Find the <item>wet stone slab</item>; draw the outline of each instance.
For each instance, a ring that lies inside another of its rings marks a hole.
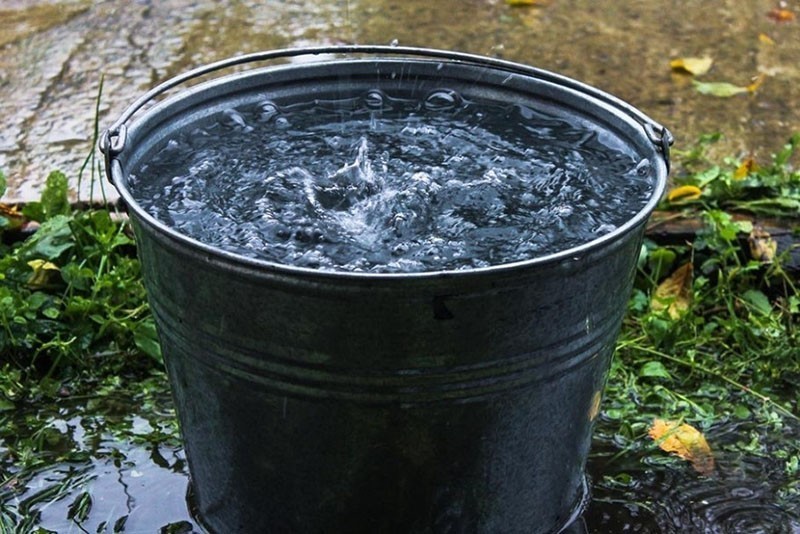
[[[347,43],[387,43],[396,38],[402,44],[452,49],[501,57],[542,67],[586,82],[630,102],[670,128],[678,138],[677,148],[687,148],[703,133],[722,131],[727,139],[714,149],[723,154],[750,154],[766,159],[800,128],[800,67],[800,21],[777,22],[767,15],[776,3],[770,0],[717,0],[701,3],[683,0],[667,5],[639,0],[600,4],[589,0],[545,2],[540,7],[512,8],[499,0],[385,1],[341,0],[323,3],[267,1],[221,2],[180,0],[121,2],[68,0],[30,1],[10,0],[0,6],[0,167],[10,180],[7,200],[29,200],[37,198],[48,172],[60,168],[70,177],[76,199],[115,197],[113,190],[99,178],[98,161],[83,164],[91,150],[100,80],[104,81],[98,116],[100,129],[109,125],[125,106],[159,81],[198,65],[238,54],[281,47]],[[760,73],[766,77],[757,92],[724,99],[697,94],[690,77],[670,72],[671,57],[711,55],[716,63],[702,81],[722,81],[744,86]],[[788,1],[785,7],[800,13],[800,2]]]

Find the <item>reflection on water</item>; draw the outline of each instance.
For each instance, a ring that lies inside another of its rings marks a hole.
[[[687,462],[663,455],[626,454],[607,464],[603,459],[618,454],[600,437],[594,441],[595,452],[588,468],[598,477],[593,488],[593,502],[585,516],[592,532],[650,532],[666,534],[740,533],[757,534],[800,534],[800,489],[796,473],[787,471],[785,459],[779,454],[771,455],[777,444],[792,444],[800,441],[800,425],[787,426],[780,432],[770,431],[752,422],[729,422],[710,429],[706,437],[714,445],[716,468],[708,477],[698,474]],[[743,453],[743,441],[760,444],[759,452]]]
[[[88,401],[65,400],[59,408],[51,406],[35,413],[15,413],[15,418],[44,417],[50,421],[44,434],[55,463],[15,477],[14,467],[0,462],[0,470],[11,475],[0,489],[0,514],[21,522],[21,533],[41,528],[43,532],[148,532],[178,533],[201,532],[186,506],[188,471],[176,431],[171,400],[165,391],[149,408],[147,418],[127,413],[141,401],[117,395]],[[707,436],[716,449],[717,470],[708,477],[699,476],[686,462],[663,455],[621,454],[598,435],[588,470],[593,483],[592,499],[586,512],[564,533],[569,534],[592,534],[626,532],[676,534],[728,533],[763,534],[796,534],[800,532],[800,493],[796,476],[786,472],[784,459],[728,451],[741,439],[759,440],[766,452],[779,444],[800,441],[800,425],[785,427],[781,434],[770,434],[754,423],[729,423],[711,429]]]
[[[57,406],[51,405],[35,411],[29,408],[16,411],[12,416],[20,428],[16,443],[7,443],[16,452],[10,455],[0,446],[0,532],[10,524],[16,525],[15,533],[40,532],[73,533],[84,532],[190,532],[197,529],[188,512],[185,502],[188,474],[183,452],[178,440],[173,410],[167,392],[163,390],[155,400],[155,405],[145,402],[145,416],[130,414],[131,406],[142,406],[142,399],[117,394],[87,399],[66,399]],[[48,453],[42,456],[50,459],[44,466],[28,467],[22,455],[29,444],[37,444]],[[31,420],[46,421],[45,425],[35,430],[25,424]]]

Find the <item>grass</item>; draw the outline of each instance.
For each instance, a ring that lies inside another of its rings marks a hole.
[[[728,446],[744,454],[768,456],[780,463],[789,481],[781,494],[790,499],[800,494],[800,445],[794,440],[768,442],[766,435],[779,435],[784,425],[797,425],[800,410],[800,305],[796,274],[788,271],[796,245],[780,250],[773,247],[773,238],[755,226],[751,216],[779,218],[796,230],[800,211],[800,173],[791,166],[800,137],[796,134],[766,166],[731,158],[718,163],[705,160],[705,148],[719,136],[707,136],[693,149],[679,153],[674,191],[685,188],[660,206],[675,218],[699,219],[703,223],[694,240],[676,244],[644,241],[636,281],[608,382],[596,439],[609,445],[609,462],[632,455],[665,457],[646,433],[655,417],[690,423],[703,432],[740,421],[754,422],[766,430]],[[17,210],[3,205],[0,215],[0,349],[0,532],[10,532],[15,523],[35,528],[35,502],[22,507],[8,505],[38,471],[57,462],[80,462],[83,452],[63,447],[63,436],[53,425],[52,407],[84,397],[89,404],[125,392],[146,418],[158,411],[155,399],[165,394],[165,380],[153,320],[147,305],[129,224],[112,209],[74,210],[67,201],[67,177],[57,172],[49,176],[41,200]],[[165,426],[163,413],[146,440],[177,440],[175,424]],[[79,491],[70,511],[76,519],[87,516],[93,496]],[[81,485],[82,478],[74,477],[39,500],[54,500]],[[125,423],[111,428],[98,422],[96,432],[114,432],[128,440]],[[38,224],[38,230],[26,237],[25,226]],[[104,402],[97,402],[98,417],[104,420]],[[0,195],[6,182],[0,174]]]
[[[787,227],[794,228],[793,244],[797,239],[800,214],[800,174],[789,165],[800,138],[795,135],[769,165],[755,169],[752,164],[729,158],[720,165],[703,160],[703,147],[715,138],[705,138],[696,149],[682,154],[685,172],[675,178],[674,190],[689,185],[698,189],[693,196],[664,202],[661,207],[674,218],[699,219],[702,223],[693,241],[665,246],[646,239],[640,257],[638,274],[606,388],[603,413],[595,439],[611,445],[610,462],[631,456],[681,462],[675,458],[669,459],[647,435],[655,417],[689,424],[708,434],[726,428],[748,427],[736,441],[725,445],[727,451],[771,460],[782,474],[779,495],[786,503],[800,501],[800,443],[787,437],[787,428],[800,429],[800,298],[797,291],[796,243],[781,250],[771,246],[772,237],[757,227],[758,216],[776,217]],[[623,472],[604,482],[612,485],[629,477]]]

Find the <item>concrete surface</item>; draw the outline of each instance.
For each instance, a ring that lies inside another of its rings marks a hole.
[[[800,16],[800,1],[746,0],[676,0],[668,3],[645,0],[540,0],[535,7],[509,7],[504,0],[390,0],[281,1],[157,0],[120,1],[57,0],[0,0],[0,168],[10,180],[5,202],[36,199],[49,171],[60,168],[70,177],[76,198],[115,196],[100,179],[96,161],[79,176],[79,170],[92,149],[96,104],[101,76],[104,83],[98,119],[101,129],[110,124],[126,105],[155,83],[200,64],[245,52],[281,47],[339,43],[386,44],[396,38],[401,44],[461,50],[524,62],[571,76],[619,96],[668,126],[677,138],[676,148],[687,148],[703,133],[722,131],[727,137],[715,150],[723,154],[753,154],[765,160],[800,128],[800,20],[778,22],[767,15],[778,6]],[[714,57],[713,69],[699,79],[746,85],[759,73],[766,77],[758,92],[725,99],[697,94],[689,76],[671,72],[670,58],[703,55]]]

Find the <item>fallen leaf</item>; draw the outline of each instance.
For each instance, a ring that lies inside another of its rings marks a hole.
[[[765,33],[760,33],[758,37],[759,41],[764,44],[769,45],[774,45],[775,41]]]
[[[763,82],[766,77],[766,75],[762,73],[757,76],[753,82],[746,87],[748,92],[753,93],[761,86]]]
[[[41,259],[36,259],[28,262],[28,265],[32,268],[32,272],[28,278],[27,285],[32,289],[40,289],[49,286],[52,282],[55,275],[59,273],[59,267],[51,262]]]
[[[702,433],[692,426],[687,424],[681,424],[675,421],[668,421],[661,419],[655,419],[648,432],[649,436],[655,441],[662,450],[676,455],[681,458],[690,462],[695,470],[701,474],[707,475],[714,471],[714,457],[706,440]]]
[[[680,267],[658,285],[651,301],[651,308],[655,311],[660,311],[666,309],[669,315],[673,320],[677,320],[687,312],[691,304],[692,298],[691,292],[693,280],[693,264],[689,262]]]
[[[538,1],[540,0],[506,0],[506,3],[511,6],[530,6],[542,3]]]
[[[4,219],[5,222],[0,221],[0,229],[16,229],[21,227],[27,220],[25,216],[20,212],[18,210],[16,206],[11,206],[4,204],[0,204],[0,218]]]
[[[697,91],[702,94],[725,98],[749,92],[748,87],[737,86],[726,82],[700,82],[693,79],[693,83]]]
[[[702,192],[700,188],[692,185],[684,185],[672,189],[667,196],[668,201],[672,202],[678,200],[696,200],[701,196]]]
[[[760,227],[756,227],[749,233],[748,241],[751,257],[755,260],[764,263],[771,263],[774,259],[777,249],[777,243],[771,236],[769,232]]]
[[[703,57],[690,57],[674,59],[670,61],[670,67],[676,71],[682,71],[694,75],[701,75],[707,73],[710,69],[713,63],[713,59],[707,55]]]
[[[795,14],[791,11],[786,9],[778,8],[774,8],[768,13],[768,17],[772,19],[777,22],[789,22],[795,20]]]
[[[734,171],[733,178],[737,180],[741,180],[748,177],[752,173],[758,172],[759,168],[754,158],[752,156],[747,158],[744,162],[738,166],[736,170]]]

